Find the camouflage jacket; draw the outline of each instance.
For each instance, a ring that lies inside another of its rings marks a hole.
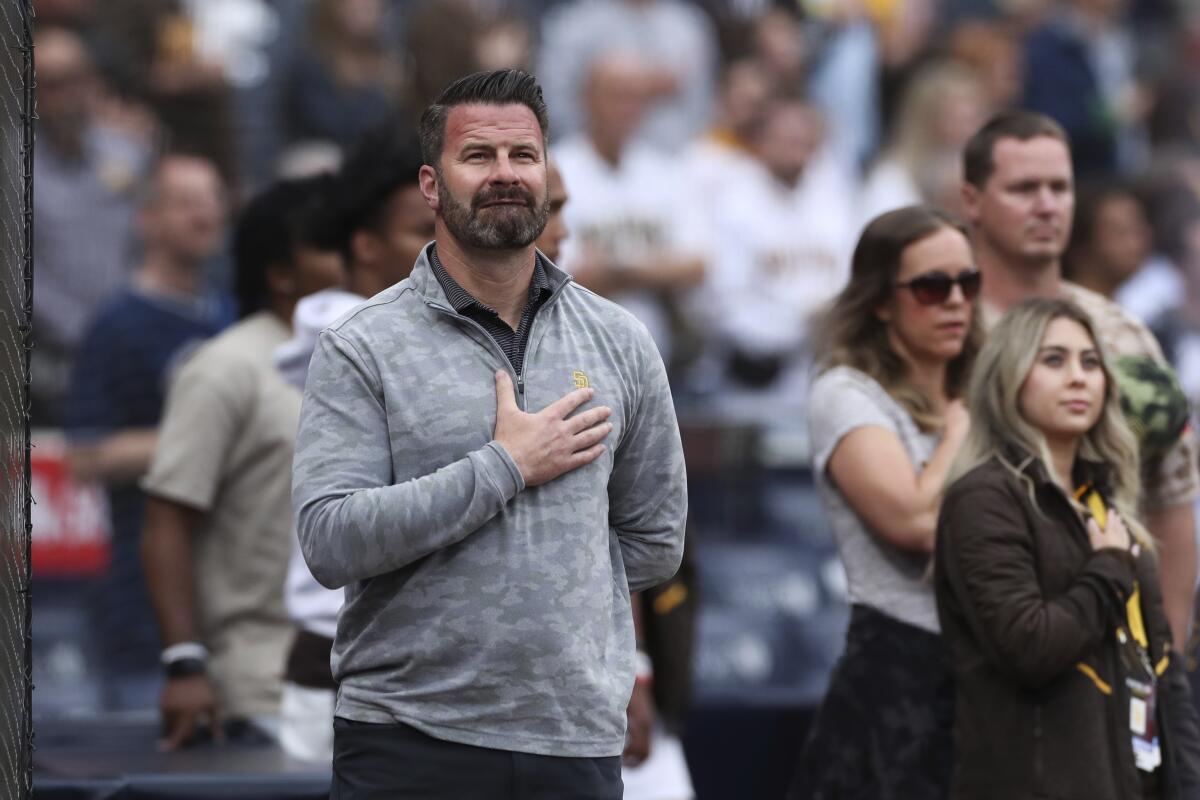
[[[334,673],[340,684],[336,715],[364,722],[404,722],[436,738],[495,749],[574,757],[616,756],[623,751],[626,707],[634,679],[634,637],[628,593],[657,585],[674,575],[682,554],[686,493],[682,447],[665,370],[650,335],[631,315],[548,267],[553,292],[532,323],[517,402],[525,409],[539,410],[578,386],[593,386],[596,396],[581,408],[609,405],[614,426],[601,459],[540,486],[527,489],[511,456],[492,438],[495,422],[495,370],[512,368],[500,347],[480,326],[453,311],[431,270],[427,248],[409,277],[346,315],[321,334],[308,374],[294,465],[293,496],[301,548],[314,576],[328,587],[347,587],[333,652]]]

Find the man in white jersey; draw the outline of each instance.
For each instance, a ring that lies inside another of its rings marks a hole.
[[[805,397],[805,350],[810,316],[838,292],[848,273],[848,256],[853,243],[852,185],[824,149],[822,120],[817,109],[797,99],[775,100],[753,138],[755,161],[751,169],[730,170],[708,226],[714,233],[713,264],[703,291],[704,326],[714,333],[708,356],[721,370],[719,403],[726,412],[738,416],[776,418],[782,407],[802,405]]]
[[[697,205],[688,196],[680,162],[670,154],[659,152],[633,139],[648,104],[642,87],[646,64],[633,55],[608,55],[593,62],[585,86],[584,102],[587,110],[586,133],[567,139],[553,153],[573,197],[563,216],[572,236],[564,244],[561,265],[580,283],[626,307],[648,327],[666,361],[670,366],[680,300],[704,277],[705,240]]]

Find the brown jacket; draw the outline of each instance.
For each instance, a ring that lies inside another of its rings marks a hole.
[[[1159,672],[1157,728],[1163,749],[1162,800],[1200,798],[1200,734],[1179,655],[1170,651],[1170,631],[1163,611],[1153,555],[1144,554],[1136,560],[1127,552],[1114,549],[1092,551],[1083,520],[1037,460],[1012,452],[1008,458],[1028,481],[1019,478],[995,456],[949,487],[939,519],[935,572],[940,621],[957,685],[953,797],[973,800],[1043,798],[1062,800],[1135,800],[1142,797],[1141,778],[1134,764],[1128,719],[1130,703],[1114,629],[1124,620],[1124,605],[1138,580],[1152,663]],[[1091,477],[1103,489],[1101,470],[1085,467],[1079,478]]]

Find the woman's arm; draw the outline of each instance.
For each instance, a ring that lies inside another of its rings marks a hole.
[[[963,405],[956,400],[947,410],[945,434],[924,469],[918,470],[912,463],[899,437],[891,430],[875,426],[865,426],[852,430],[837,444],[828,461],[828,473],[853,509],[876,534],[897,547],[927,553],[933,550],[942,489],[951,463],[967,433],[969,423]]]

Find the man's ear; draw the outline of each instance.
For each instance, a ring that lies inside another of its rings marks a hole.
[[[419,188],[428,206],[436,212],[440,210],[440,202],[438,194],[438,189],[437,174],[433,167],[426,165],[422,165],[419,174]]]
[[[961,196],[963,204],[963,209],[967,219],[972,225],[976,224],[978,219],[978,210],[981,192],[979,188],[968,182],[964,181],[961,186]]]

